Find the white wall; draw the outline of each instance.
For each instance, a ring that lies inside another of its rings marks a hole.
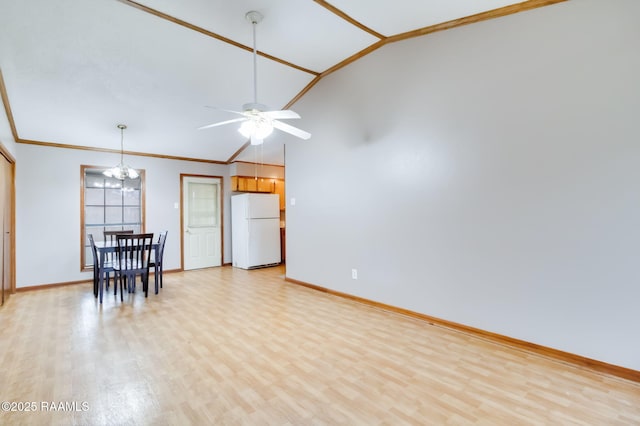
[[[296,206],[287,205],[287,277],[640,371],[640,249],[640,142],[637,124],[640,110],[640,2],[635,0],[573,1],[388,45],[322,80],[294,108],[304,117],[300,125],[314,135],[309,141],[287,143],[286,170],[287,196],[296,198]],[[359,280],[351,280],[351,268],[358,268]]]
[[[89,165],[109,167],[119,162],[119,155],[87,151],[16,144],[17,155],[16,176],[16,288],[91,279],[91,273],[80,271],[80,210],[80,165]],[[222,176],[224,181],[223,219],[224,262],[231,263],[230,224],[230,185],[227,165],[131,156],[124,159],[133,167],[146,170],[146,231],[157,233],[165,229],[169,231],[165,250],[164,269],[169,270],[180,268],[180,210],[174,208],[174,203],[180,203],[180,174],[196,174]]]

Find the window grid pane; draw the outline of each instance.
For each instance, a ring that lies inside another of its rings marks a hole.
[[[190,182],[188,186],[189,207],[188,226],[192,228],[217,226],[216,220],[217,216],[217,185],[213,185]]]
[[[84,173],[84,204],[83,208],[84,224],[83,264],[85,268],[93,267],[93,256],[87,235],[92,234],[95,242],[104,241],[104,230],[127,230],[132,229],[137,234],[143,229],[142,218],[142,193],[143,183],[141,177],[122,181],[102,175],[103,169],[93,169],[85,168]]]

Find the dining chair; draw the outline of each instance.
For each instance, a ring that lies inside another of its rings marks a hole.
[[[158,294],[158,282],[162,289],[163,281],[162,277],[163,275],[163,258],[164,248],[168,231],[162,231],[159,235],[158,243],[158,247],[149,266],[154,268],[155,294]]]
[[[116,261],[113,266],[116,275],[119,279],[121,292],[121,300],[123,300],[123,282],[126,284],[128,292],[135,292],[135,277],[140,274],[146,298],[148,295],[148,286],[149,268],[152,249],[153,233],[143,233],[141,234],[120,234],[116,236],[117,248],[116,255]]]
[[[108,230],[103,231],[104,239],[105,243],[108,242],[115,245],[117,235],[126,234],[134,234],[133,228],[128,230],[116,230],[106,231]],[[114,262],[116,260],[115,253],[107,253],[107,258],[110,262]],[[108,280],[107,282],[107,290],[108,288]]]
[[[135,230],[129,229],[131,230],[113,230],[109,231],[105,230],[104,233],[104,241],[107,242],[107,241],[112,243],[116,242],[116,237],[117,235],[126,234],[133,234]]]
[[[110,273],[114,272],[113,263],[109,261],[104,262],[101,269],[100,262],[100,258],[97,249],[95,245],[95,241],[92,234],[88,234],[88,239],[89,239],[93,255],[93,274],[94,294],[97,298],[98,294],[98,285],[100,274],[104,274],[103,278],[104,277],[108,291],[110,277]],[[114,286],[116,288],[115,279],[115,273],[114,276]]]

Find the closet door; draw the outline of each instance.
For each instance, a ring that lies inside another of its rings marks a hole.
[[[0,304],[4,304],[9,292],[5,290],[5,282],[7,278],[5,271],[5,249],[7,247],[6,242],[4,224],[4,219],[6,207],[5,198],[6,200],[6,175],[5,170],[8,165],[8,161],[0,154],[0,218],[2,226],[2,244],[0,244],[0,277],[1,281],[0,296]]]
[[[0,244],[0,276],[2,284],[0,287],[0,303],[4,304],[8,298],[11,291],[12,271],[12,261],[11,257],[12,253],[11,246],[12,242],[11,233],[11,226],[13,179],[12,165],[4,156],[0,155],[0,221],[2,232],[2,244]]]

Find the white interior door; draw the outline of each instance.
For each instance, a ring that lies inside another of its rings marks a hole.
[[[183,204],[182,208],[183,214],[183,269],[187,270],[218,266],[222,265],[221,240],[222,236],[221,229],[221,179],[215,178],[184,176],[183,181]]]

